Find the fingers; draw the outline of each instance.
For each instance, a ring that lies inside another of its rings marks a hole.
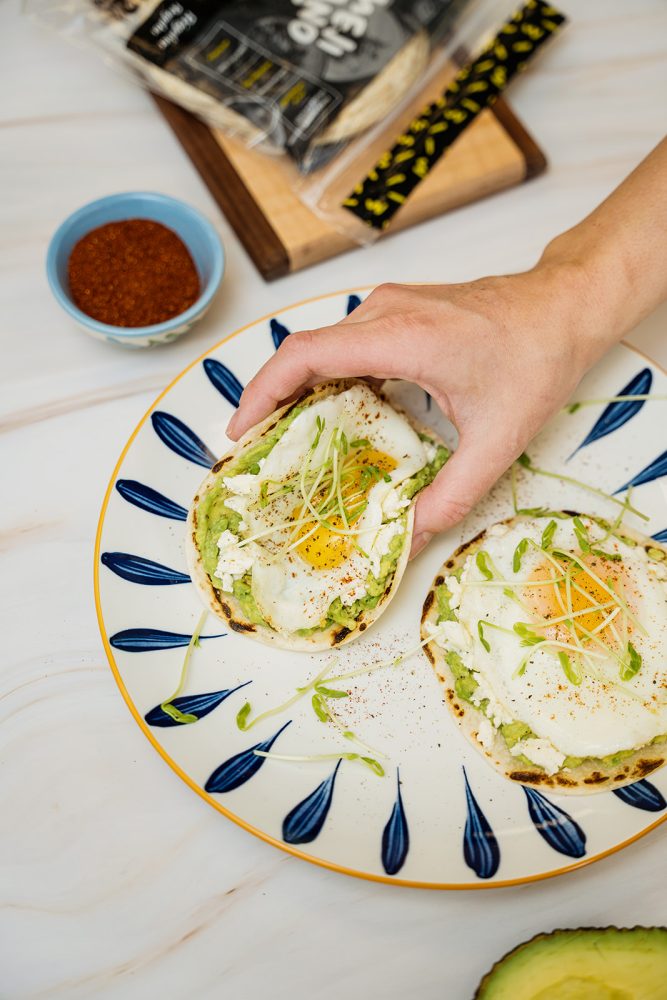
[[[519,452],[514,453],[506,442],[479,436],[470,441],[462,438],[458,449],[445,465],[432,484],[421,493],[416,506],[414,531],[410,559],[414,557],[430,541],[434,534],[444,531],[462,520],[508,468]]]
[[[260,370],[248,385],[242,395],[239,408],[227,427],[227,435],[235,441],[285,401],[307,386],[327,379],[357,376],[371,376],[381,380],[399,375],[410,378],[405,353],[391,348],[392,334],[383,318],[364,322],[345,322],[316,331],[306,331],[292,334],[286,338],[277,352]]]

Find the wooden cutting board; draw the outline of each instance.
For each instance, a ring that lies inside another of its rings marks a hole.
[[[366,152],[362,175],[358,162],[343,173],[327,196],[333,225],[304,205],[293,189],[303,182],[294,163],[286,156],[271,156],[248,148],[161,97],[154,95],[156,102],[264,279],[272,280],[359,246],[337,226],[355,222],[349,214],[337,206],[401,130],[394,124],[377,136]],[[524,181],[545,170],[546,157],[504,101],[500,98],[492,108],[480,114],[426,177],[394,219],[389,231],[381,237]],[[457,69],[452,64],[437,75],[406,110],[406,123],[426,104],[440,94]]]

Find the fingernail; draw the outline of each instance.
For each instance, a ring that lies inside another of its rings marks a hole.
[[[429,532],[422,532],[413,537],[410,559],[412,559],[430,542],[433,537],[433,534]]]
[[[234,425],[235,425],[237,418],[237,414],[234,414],[230,420],[226,428],[226,433],[227,437],[233,438]]]

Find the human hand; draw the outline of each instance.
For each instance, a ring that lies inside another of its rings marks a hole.
[[[422,493],[417,504],[413,555],[435,534],[462,519],[520,453],[545,422],[570,396],[586,366],[585,359],[577,349],[578,314],[560,300],[555,275],[549,270],[458,285],[418,286],[381,285],[349,317],[331,328],[293,333],[245,389],[238,412],[229,425],[228,434],[235,439],[294,394],[325,379],[349,376],[371,376],[378,379],[401,378],[413,381],[427,391],[459,431],[459,447],[431,486]]]
[[[249,384],[226,433],[235,440],[283,402],[307,386],[332,378],[351,376],[407,379],[427,390],[459,432],[459,447],[434,481],[418,498],[412,553],[413,557],[434,535],[460,521],[512,463],[551,416],[567,401],[585,371],[615,342],[667,294],[667,283],[656,247],[667,246],[667,223],[654,207],[663,203],[667,185],[667,140],[658,147],[605,203],[580,225],[554,240],[531,272],[455,285],[381,285],[347,318],[335,326],[292,334]]]

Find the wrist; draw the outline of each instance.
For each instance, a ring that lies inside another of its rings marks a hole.
[[[626,272],[621,258],[612,252],[606,252],[604,245],[597,246],[587,239],[588,234],[579,234],[578,227],[555,238],[546,248],[535,269],[548,281],[565,305],[564,332],[569,338],[573,359],[578,362],[582,372],[596,363],[603,354],[623,337],[641,317],[636,315],[631,292],[630,277]]]

